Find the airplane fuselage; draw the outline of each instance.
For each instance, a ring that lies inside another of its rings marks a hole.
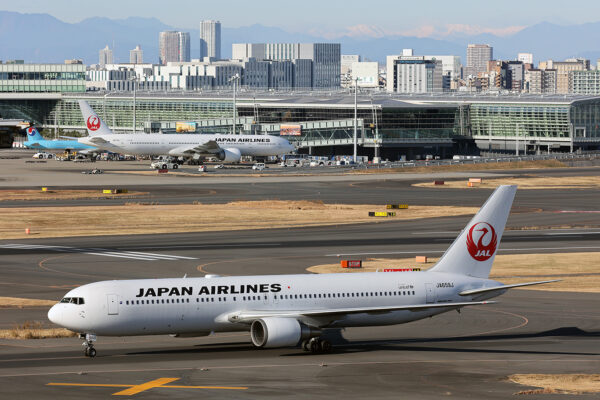
[[[102,134],[80,139],[82,143],[96,146],[101,149],[127,154],[138,155],[161,155],[172,154],[178,149],[192,148],[214,140],[222,149],[238,149],[243,156],[273,156],[286,154],[294,150],[288,141],[280,137],[269,135],[194,134],[143,134]],[[98,139],[105,141],[105,143],[98,143]]]
[[[78,287],[64,296],[68,299],[83,298],[83,304],[71,303],[59,303],[51,309],[49,316],[52,321],[74,331],[110,336],[170,334],[188,334],[248,330],[250,325],[237,323],[231,319],[232,315],[249,310],[256,312],[300,312],[304,310],[399,306],[452,303],[487,299],[502,294],[497,292],[474,296],[459,296],[460,291],[476,288],[500,286],[499,282],[453,274],[429,272],[388,272],[382,273],[329,274],[321,275],[285,275],[135,280],[98,282]],[[309,316],[302,322],[322,328],[401,324],[449,311],[456,308],[431,308],[420,310],[403,310],[349,314],[338,318]]]

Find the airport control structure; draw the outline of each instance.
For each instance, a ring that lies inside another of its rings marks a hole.
[[[268,134],[284,136],[294,144],[300,153],[325,156],[352,154],[354,142],[355,112],[355,96],[347,91],[323,92],[319,91],[293,92],[241,91],[233,103],[231,91],[168,93],[138,91],[135,95],[129,92],[59,93],[0,93],[0,117],[7,119],[21,120],[50,132],[86,131],[77,101],[86,100],[114,131],[129,132],[134,130],[141,133],[228,133],[247,134]],[[394,160],[428,154],[450,157],[454,154],[474,154],[483,152],[533,154],[600,149],[600,97],[580,95],[480,94],[421,94],[405,95],[381,93],[367,93],[356,96],[356,134],[359,155]],[[18,129],[0,131],[1,136],[18,135]],[[4,145],[11,142],[5,138],[0,142]]]

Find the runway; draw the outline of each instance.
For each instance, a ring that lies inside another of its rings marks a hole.
[[[104,398],[116,393],[146,398],[367,398],[437,399],[441,397],[504,399],[525,388],[505,379],[513,373],[597,373],[600,363],[600,319],[599,294],[513,290],[498,298],[498,304],[447,313],[433,318],[399,326],[354,328],[331,334],[336,345],[333,354],[313,355],[294,349],[254,350],[246,333],[224,334],[195,338],[150,337],[116,338],[100,337],[96,345],[98,356],[93,359],[83,357],[80,339],[0,340],[0,398]],[[305,273],[308,266],[338,261],[341,254],[355,258],[440,256],[470,217],[442,217],[422,220],[307,228],[151,235],[15,240],[0,241],[2,295],[57,300],[72,287],[98,280],[197,276],[207,273],[233,275]],[[597,207],[598,191],[589,189],[557,191],[519,190],[499,254],[598,251],[600,247],[600,216]],[[277,183],[216,184],[210,188],[151,185],[147,187],[160,202],[191,201],[200,197],[221,203],[233,199],[288,198],[361,203],[405,200],[413,204],[444,204],[481,205],[490,191],[412,188],[409,180],[387,180],[345,182],[290,182],[284,191]],[[0,329],[10,328],[13,324],[45,319],[46,307],[18,309],[0,308]],[[533,272],[523,270],[523,281],[535,280]],[[563,230],[543,228],[565,224]],[[537,230],[521,230],[525,226],[543,227]]]

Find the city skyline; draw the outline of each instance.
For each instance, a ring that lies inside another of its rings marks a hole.
[[[306,0],[300,8],[294,7],[293,19],[289,14],[289,7],[272,7],[272,1],[257,0],[252,3],[233,1],[235,13],[230,4],[201,4],[188,0],[176,0],[171,3],[174,7],[162,8],[159,15],[152,4],[160,5],[157,1],[131,0],[125,3],[112,0],[105,0],[103,8],[73,7],[70,0],[57,0],[50,2],[39,0],[30,0],[24,4],[0,0],[0,10],[28,13],[46,13],[66,22],[75,23],[93,17],[120,19],[131,17],[158,18],[163,22],[179,29],[192,29],[198,26],[198,21],[208,19],[221,20],[226,27],[240,27],[258,24],[282,28],[292,33],[310,34],[332,39],[344,36],[371,38],[387,36],[408,36],[434,38],[442,38],[456,35],[467,36],[486,34],[505,36],[513,34],[528,26],[547,21],[560,25],[579,24],[600,21],[600,4],[592,1],[581,1],[564,8],[564,3],[557,0],[533,0],[525,2],[514,0],[506,0],[503,7],[490,12],[489,5],[469,0],[458,0],[450,4],[446,2],[436,3],[433,12],[429,3],[407,4],[386,0],[379,1],[378,7],[361,7],[361,3],[355,0],[321,2],[314,0]],[[515,6],[519,9],[520,13],[514,13]],[[116,16],[114,10],[120,10]]]

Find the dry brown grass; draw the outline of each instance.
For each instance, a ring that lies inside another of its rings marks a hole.
[[[17,308],[34,307],[38,307],[51,306],[57,303],[57,301],[49,300],[29,299],[25,298],[5,297],[0,297],[0,308]]]
[[[268,200],[270,201],[239,201],[223,204],[146,205],[138,203],[118,206],[47,207],[0,209],[0,239],[35,237],[57,237],[95,235],[142,234],[259,229],[351,224],[383,221],[388,219],[368,217],[368,211],[385,211],[385,205],[360,205],[326,204],[321,202]],[[479,209],[470,207],[431,206],[410,206],[409,210],[398,210],[397,216],[391,218],[407,220],[443,216],[472,215]],[[25,228],[30,228],[31,234],[25,235]]]
[[[508,380],[521,385],[528,386],[539,387],[540,389],[527,390],[516,393],[521,395],[534,394],[569,394],[574,395],[579,394],[600,393],[600,374],[516,374],[508,376]]]
[[[493,189],[500,185],[518,185],[520,189],[581,189],[600,188],[600,176],[587,176],[583,177],[529,177],[509,178],[483,179],[481,183],[477,183],[471,188],[467,186],[468,179],[460,181],[446,181],[444,185],[436,185],[432,182],[419,183],[412,185],[419,187],[454,188],[461,188],[470,189],[479,188]]]
[[[36,339],[55,338],[74,337],[78,334],[63,328],[49,328],[45,327],[44,323],[37,321],[29,321],[20,325],[16,325],[11,329],[0,330],[0,339]]]
[[[44,192],[40,190],[0,190],[0,201],[11,201],[54,200],[78,199],[99,198],[123,198],[136,197],[149,194],[146,192],[134,192],[114,194],[103,194],[101,190],[51,190]]]
[[[503,170],[526,169],[551,168],[562,168],[568,166],[562,162],[557,160],[540,160],[538,161],[504,162],[496,163],[466,164],[460,164],[436,166],[413,167],[401,168],[388,168],[361,170],[353,170],[352,173],[371,173],[375,174],[380,173],[429,173],[450,172],[473,171]]]
[[[497,255],[489,278],[498,280],[506,284],[534,281],[561,279],[561,281],[549,284],[525,287],[529,290],[589,292],[600,293],[600,271],[597,265],[597,261],[600,256],[600,252],[588,252],[584,253],[562,253]],[[351,272],[373,272],[387,268],[410,268],[419,267],[423,270],[430,268],[437,262],[437,258],[430,258],[428,264],[416,263],[414,258],[391,259],[375,258],[370,258],[363,261],[363,269],[342,269],[339,263],[318,265],[308,268],[309,272],[318,273]]]

